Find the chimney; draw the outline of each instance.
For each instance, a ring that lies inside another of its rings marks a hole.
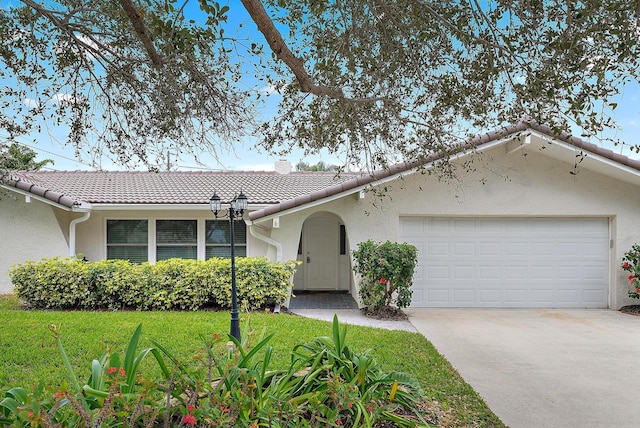
[[[280,174],[289,174],[292,170],[292,165],[289,161],[285,160],[280,160],[275,162],[275,171]]]

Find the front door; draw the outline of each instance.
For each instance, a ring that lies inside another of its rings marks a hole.
[[[337,290],[339,287],[339,261],[338,263],[340,227],[339,223],[335,218],[327,217],[313,217],[306,220],[303,228],[302,239],[302,258],[304,277],[303,289],[310,290]]]

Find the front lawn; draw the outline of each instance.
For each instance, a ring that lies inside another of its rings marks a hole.
[[[192,359],[202,346],[200,336],[227,335],[230,315],[226,312],[126,312],[28,311],[19,309],[15,297],[0,295],[0,394],[15,386],[29,388],[41,380],[50,385],[58,385],[66,380],[66,372],[48,325],[56,324],[71,363],[82,383],[89,378],[91,361],[98,358],[108,349],[123,351],[137,325],[142,323],[142,338],[140,347],[150,347],[152,339],[165,346],[178,358],[185,361]],[[475,392],[425,338],[416,333],[394,331],[358,326],[347,326],[347,345],[354,351],[373,350],[373,355],[385,370],[405,371],[420,381],[433,412],[437,413],[440,426],[500,427],[504,426]],[[310,342],[313,338],[331,335],[331,323],[286,314],[254,313],[241,313],[241,327],[253,343],[257,343],[262,335],[276,333],[270,344],[274,347],[272,366],[284,368],[290,361],[290,352],[295,345]],[[151,358],[144,361],[143,372],[158,370]]]

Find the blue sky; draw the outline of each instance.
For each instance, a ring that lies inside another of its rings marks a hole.
[[[609,148],[617,152],[636,158],[640,157],[627,147],[640,143],[640,86],[634,83],[623,88],[622,94],[614,100],[618,105],[614,117],[621,129],[608,131],[604,136],[623,140],[627,145]],[[62,170],[81,170],[92,169],[88,162],[78,161],[75,157],[73,148],[64,146],[66,129],[50,126],[46,132],[24,138],[23,142],[37,152],[40,160],[49,158],[55,162],[51,169]],[[247,138],[235,147],[235,153],[220,153],[219,162],[207,156],[201,159],[206,169],[245,170],[272,170],[275,162],[282,157],[258,151],[254,146],[256,138]],[[229,13],[229,29],[236,28],[241,24],[238,36],[262,40],[262,35],[257,32],[255,26],[238,0],[231,0],[227,3],[231,9]],[[295,150],[285,158],[295,165],[300,160],[313,164],[321,160],[330,164],[342,164],[342,157],[323,153],[314,156],[304,157],[302,150]],[[261,88],[269,97],[261,114],[268,116],[274,113],[277,105],[278,95],[269,93],[268,88]],[[179,169],[188,170],[198,170],[204,168],[191,159],[182,159],[176,162]],[[123,167],[112,163],[105,158],[102,163],[102,169],[123,169]],[[196,18],[199,11],[197,2],[192,0],[189,5],[193,9],[187,16]],[[8,0],[0,0],[0,7],[5,7],[14,1]],[[573,129],[574,134],[579,134],[579,130]],[[32,143],[35,136],[38,144]]]

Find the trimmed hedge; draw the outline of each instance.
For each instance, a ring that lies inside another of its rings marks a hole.
[[[14,292],[20,300],[32,308],[43,309],[74,309],[197,310],[207,307],[229,308],[231,304],[231,263],[229,259],[212,258],[206,261],[179,259],[171,259],[151,264],[147,263],[137,264],[122,260],[106,260],[94,262],[87,262],[74,258],[56,257],[35,262],[29,261],[13,266],[9,273],[14,286]],[[292,286],[292,277],[298,261],[272,262],[262,256],[261,258],[236,258],[236,279],[239,307],[248,310],[258,309],[277,303],[283,303],[289,296],[289,290]]]

